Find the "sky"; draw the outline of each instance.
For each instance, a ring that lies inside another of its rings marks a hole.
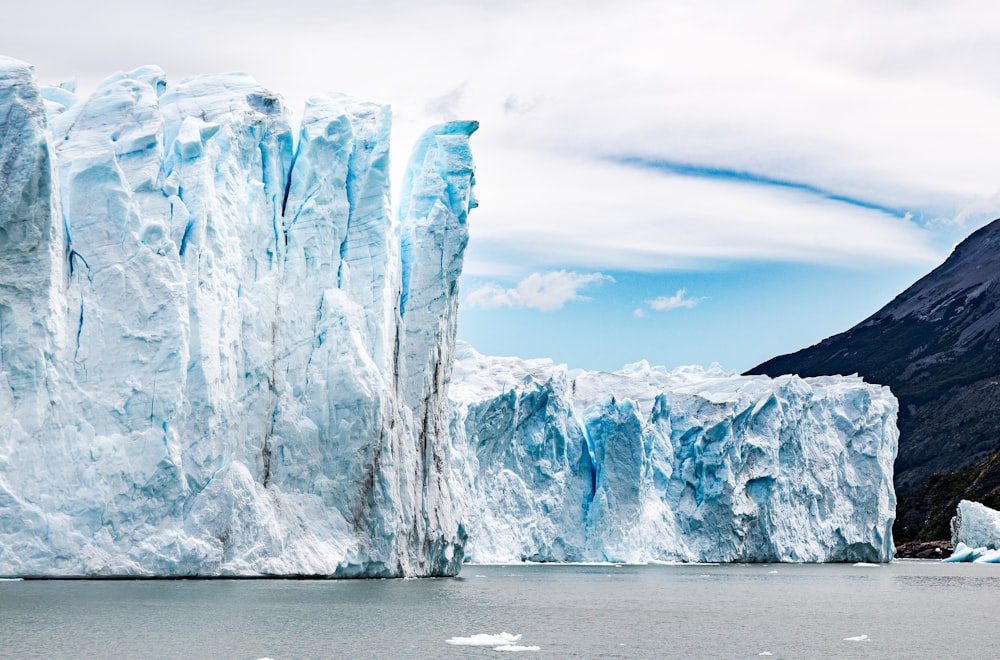
[[[642,359],[669,367],[716,362],[740,372],[776,355],[807,347],[864,319],[946,258],[955,243],[1000,214],[1000,7],[989,1],[841,0],[813,3],[777,0],[719,1],[404,1],[272,0],[175,0],[166,6],[111,0],[55,0],[6,6],[0,32],[0,53],[32,63],[43,85],[76,78],[80,91],[92,90],[107,74],[158,63],[173,81],[197,74],[244,70],[299,109],[310,94],[338,91],[387,103],[393,107],[393,169],[398,183],[411,145],[426,125],[457,118],[481,121],[473,140],[479,208],[471,212],[457,335],[487,354],[550,358],[581,368],[611,370]]]

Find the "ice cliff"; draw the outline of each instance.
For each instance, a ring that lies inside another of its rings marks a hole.
[[[0,57],[0,449],[0,575],[160,575],[313,574],[359,576],[455,574],[461,565],[465,540],[457,485],[448,480],[448,383],[455,335],[457,293],[472,197],[473,171],[468,139],[477,124],[457,121],[432,128],[422,137],[409,164],[397,221],[389,210],[389,108],[333,94],[308,100],[297,137],[282,99],[243,74],[196,77],[171,85],[156,66],[111,76],[87,99],[67,88],[39,88],[28,64]]]
[[[887,388],[865,383],[858,377],[741,377],[715,369],[688,368],[670,371],[640,363],[614,373],[572,371],[546,360],[486,357],[460,343],[451,391],[454,402],[453,435],[457,454],[469,458],[456,479],[471,483],[468,557],[474,562],[541,561],[690,561],[713,562],[746,561],[889,561],[894,553],[891,530],[896,509],[891,473],[897,445],[896,401]]]

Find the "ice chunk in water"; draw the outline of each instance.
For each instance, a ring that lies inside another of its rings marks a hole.
[[[452,637],[445,642],[453,645],[468,646],[500,646],[511,645],[521,639],[522,635],[514,635],[506,632],[502,632],[498,634],[489,634],[481,633],[472,635],[468,637]]]

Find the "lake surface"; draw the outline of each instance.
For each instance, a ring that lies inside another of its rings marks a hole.
[[[523,658],[753,658],[837,658],[998,657],[1000,632],[995,619],[1000,596],[1000,566],[902,560],[882,566],[804,565],[559,566],[552,565],[464,566],[461,578],[357,581],[234,580],[129,581],[0,581],[0,657],[195,658],[483,658],[508,656],[489,647],[457,646],[445,642],[451,638],[506,632],[522,636],[516,644],[540,649],[516,654]]]

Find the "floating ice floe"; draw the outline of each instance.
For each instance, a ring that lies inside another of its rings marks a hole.
[[[502,632],[498,634],[475,634],[468,637],[453,637],[446,640],[448,644],[463,646],[480,646],[484,647],[491,646],[495,647],[512,645],[521,639],[522,635],[514,635],[506,632]]]
[[[871,641],[866,633],[858,636],[852,637],[844,638],[844,641],[865,642]]]
[[[1000,549],[991,549],[985,546],[975,547],[970,547],[959,541],[955,546],[954,550],[951,556],[942,560],[942,562],[949,563],[967,562],[982,563],[1000,563]]]
[[[1000,550],[987,550],[974,560],[976,563],[1000,563]]]
[[[978,548],[972,548],[961,542],[955,544],[953,552],[951,556],[941,560],[946,563],[965,562],[972,562],[980,556],[986,551],[986,547]]]

